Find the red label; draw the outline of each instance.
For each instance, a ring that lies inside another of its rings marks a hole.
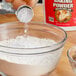
[[[59,26],[66,27],[76,26],[76,0],[45,0],[45,10],[46,22],[51,24]]]

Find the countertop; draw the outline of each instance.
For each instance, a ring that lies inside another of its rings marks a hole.
[[[51,76],[76,76],[76,73],[75,75],[72,69],[71,66],[67,57],[67,50],[71,47],[76,44],[76,39],[75,41],[76,37],[75,39],[76,33],[76,31],[71,31],[73,32],[67,32],[68,36],[68,38],[64,47],[62,55],[60,60],[56,68],[50,75]],[[32,21],[39,22],[44,22],[44,19],[43,8],[44,10],[43,5],[39,4],[37,5],[32,9],[34,9],[34,13],[35,13],[34,17]],[[6,15],[0,15],[0,24],[8,22],[18,21],[15,15],[13,14],[8,14]]]

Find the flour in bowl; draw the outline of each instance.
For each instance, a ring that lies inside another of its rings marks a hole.
[[[34,48],[43,47],[50,46],[54,44],[55,44],[57,43],[53,40],[44,38],[40,38],[29,36],[26,37],[22,36],[17,36],[16,39],[12,39],[1,41],[0,40],[0,45],[11,47],[18,48]]]
[[[61,48],[57,50],[55,49],[56,50],[52,50],[52,46],[51,48],[52,44],[54,49],[55,47],[54,43],[55,45],[56,43],[54,40],[43,38],[42,39],[40,38],[29,36],[26,37],[22,36],[18,36],[14,39],[12,39],[1,41],[0,40],[0,45],[4,46],[6,47],[0,47],[0,62],[2,69],[6,70],[5,69],[4,66],[6,66],[6,63],[8,67],[10,67],[9,69],[11,70],[12,70],[12,74],[10,75],[16,74],[16,76],[21,76],[19,75],[26,76],[24,75],[30,76],[31,73],[31,76],[41,76],[53,70],[54,68],[55,70],[56,64],[57,64],[60,57],[62,48]],[[23,70],[18,73],[16,72],[17,73],[13,73],[14,70],[18,68],[21,68],[18,70]],[[24,71],[22,74],[22,71],[27,70],[28,67],[29,73],[28,74],[28,70],[26,74]],[[35,74],[34,71],[35,71],[37,72]],[[30,68],[29,67],[31,67],[31,71]],[[7,71],[8,73],[10,72],[8,71]],[[14,67],[11,66],[16,66]],[[13,69],[10,69],[10,68],[13,67],[11,68]],[[35,70],[39,70],[37,71]]]

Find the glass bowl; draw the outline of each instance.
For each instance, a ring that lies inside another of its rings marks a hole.
[[[56,64],[57,65],[62,52],[62,50],[64,46],[64,44],[67,38],[67,35],[65,31],[60,28],[59,27],[48,24],[38,23],[31,22],[31,23],[26,24],[19,22],[9,22],[11,23],[0,24],[0,72],[5,75],[10,76],[43,76],[47,75],[48,76],[50,72],[51,72],[56,68]]]
[[[67,55],[72,68],[75,74],[76,72],[76,45],[74,46],[73,46],[67,51]]]

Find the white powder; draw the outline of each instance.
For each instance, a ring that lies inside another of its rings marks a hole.
[[[55,44],[57,43],[53,40],[49,39],[41,39],[36,37],[26,36],[28,37],[24,36],[17,36],[16,39],[12,39],[1,41],[0,40],[0,45],[11,47],[20,48],[34,48],[41,47],[50,46],[54,44]]]
[[[44,53],[40,54],[30,55],[22,55],[12,54],[4,53],[0,52],[0,59],[6,60],[6,61],[19,64],[33,65],[37,65],[40,66],[38,65],[46,67],[47,72],[48,71],[54,69],[60,57],[61,53],[61,50],[63,49],[58,49],[60,50],[57,50],[53,52]],[[8,40],[0,41],[0,45],[8,46],[8,47],[23,48],[35,48],[39,47],[50,46],[54,44],[55,44],[57,43],[53,40],[49,39],[42,39],[34,37],[29,36],[28,35],[26,39],[24,36],[19,36],[17,37],[15,38],[17,39],[12,39]],[[2,47],[0,47],[0,50],[2,50],[6,52],[20,53],[24,54],[27,53],[25,54],[30,53],[37,53],[50,51],[52,48],[48,47],[50,48],[46,48],[34,49],[28,49],[30,50],[26,49],[14,49]]]
[[[17,17],[21,23],[22,22],[27,23],[31,21],[33,17],[34,14],[32,8],[31,8],[27,6],[20,6],[16,13]]]

